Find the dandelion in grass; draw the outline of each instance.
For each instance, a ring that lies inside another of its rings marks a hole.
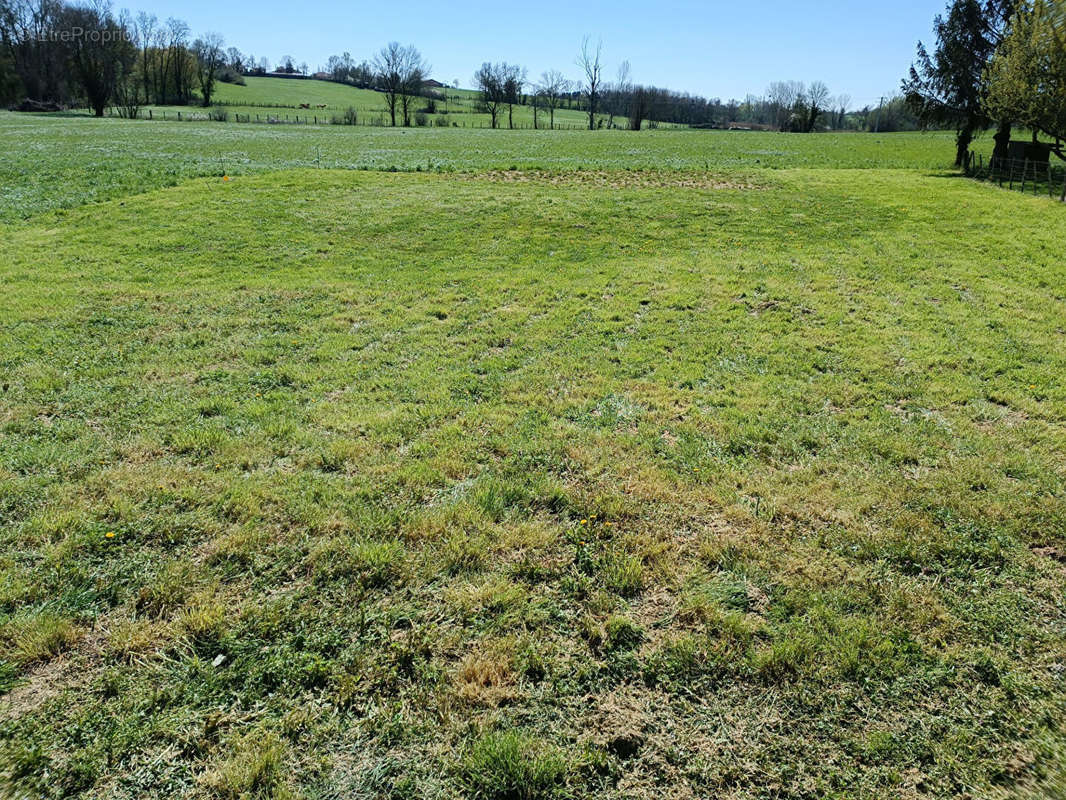
[[[116,534],[113,532],[111,532],[110,531],[105,533],[105,538],[106,538],[110,539],[115,538]]]

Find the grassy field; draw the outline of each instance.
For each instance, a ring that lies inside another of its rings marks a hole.
[[[298,138],[287,131],[4,117],[5,250],[0,267],[0,788],[29,797],[352,798],[1044,798],[1066,793],[1066,387],[1064,208],[950,175],[944,137],[786,137],[687,133],[462,139],[444,130]],[[229,179],[199,177],[183,160],[205,142],[255,154]],[[298,154],[319,145],[346,165],[440,168],[428,174],[298,168]],[[62,195],[26,183],[36,141],[38,169],[68,186]],[[123,165],[127,179],[78,172],[94,160]]]
[[[282,120],[294,121],[296,116],[316,116],[320,122],[327,122],[350,107],[356,110],[360,124],[388,125],[389,119],[383,95],[379,92],[361,89],[329,81],[259,77],[246,77],[244,86],[226,83],[218,83],[212,102],[224,105],[232,114],[259,116],[264,122],[270,115]],[[447,102],[438,99],[435,112],[426,114],[428,124],[435,125],[438,119],[449,127],[491,127],[491,117],[477,108],[477,91],[447,88]],[[555,112],[555,123],[560,128],[587,127],[587,114],[580,110],[562,108]],[[158,118],[164,110],[173,119],[180,110],[184,118],[208,115],[209,109],[193,106],[180,107],[151,105],[143,109],[146,116],[149,107]],[[516,127],[529,128],[533,126],[533,112],[531,106],[515,106],[513,120]],[[427,111],[427,101],[419,98],[414,104],[415,111]],[[549,116],[538,114],[538,124],[546,127]],[[507,127],[506,108],[499,124]],[[300,104],[309,104],[311,109],[301,110]],[[319,104],[327,105],[327,109],[318,109]],[[604,125],[609,118],[604,114]]]
[[[947,169],[953,153],[950,134],[831,134],[807,136],[774,133],[678,130],[642,131],[509,131],[434,129],[397,129],[248,125],[233,123],[156,123],[76,117],[51,117],[0,112],[0,136],[9,145],[0,165],[0,223],[12,223],[35,214],[174,185],[189,178],[226,174],[235,176],[300,167],[443,172],[525,169],[557,171],[588,170],[674,170],[690,174],[723,169],[737,174],[769,168],[921,169],[930,171]],[[977,143],[991,152],[992,140],[986,137]]]

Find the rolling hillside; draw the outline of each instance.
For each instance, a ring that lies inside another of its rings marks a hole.
[[[349,108],[355,109],[360,124],[388,124],[388,113],[382,93],[328,81],[261,77],[247,77],[245,86],[225,83],[218,83],[212,105],[223,105],[231,114],[250,115],[265,120],[269,115],[284,121],[293,121],[298,115],[305,119],[301,105],[306,104],[311,118],[323,122],[341,115]],[[428,107],[428,100],[418,99],[415,110],[424,114],[428,125],[447,127],[490,127],[490,116],[477,110],[477,91],[449,88],[444,92],[446,99],[435,101],[435,108]],[[587,126],[587,114],[580,109],[557,109],[555,116],[556,127],[583,128]],[[152,105],[145,109],[151,109],[154,118],[164,111],[175,116],[181,110],[183,118],[206,116],[210,110],[199,107],[165,107]],[[533,109],[529,105],[514,108],[514,123],[516,127],[529,128],[533,126]],[[548,116],[542,113],[539,117],[539,127],[546,127]],[[506,112],[500,120],[501,127],[507,127]]]

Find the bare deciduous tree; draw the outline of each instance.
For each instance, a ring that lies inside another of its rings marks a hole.
[[[625,59],[618,68],[616,83],[608,88],[604,102],[608,115],[607,128],[613,128],[615,115],[627,116],[630,96],[632,91],[631,74],[631,69],[629,61]]]
[[[429,67],[417,49],[413,45],[402,46],[397,42],[390,42],[374,58],[373,65],[379,89],[383,92],[392,125],[396,127],[397,109],[401,111],[402,122],[405,127],[410,126],[411,116],[411,108],[413,101],[421,92]]]
[[[582,42],[581,52],[578,59],[578,66],[582,69],[585,79],[583,89],[588,107],[589,129],[595,130],[595,117],[602,87],[602,41],[598,41],[594,49],[591,46],[589,37],[587,35]]]
[[[641,131],[644,121],[651,116],[653,106],[658,95],[656,90],[642,86],[631,86],[628,95],[628,128],[633,131]]]
[[[554,115],[556,108],[560,107],[564,95],[570,92],[572,84],[562,73],[556,70],[550,70],[543,73],[538,88],[538,92],[543,99],[544,105],[548,108],[550,117],[550,127],[554,130]]]
[[[240,74],[244,69],[244,57],[237,47],[229,47],[226,52],[227,62],[227,66],[235,72]]]
[[[208,33],[194,41],[192,47],[193,54],[196,60],[196,74],[202,97],[202,103],[204,107],[209,106],[218,74],[225,61],[224,44],[222,36],[216,33]]]
[[[508,107],[508,118],[509,128],[513,129],[513,109],[515,105],[520,105],[522,90],[526,82],[526,70],[516,65],[503,64],[503,78],[504,100]]]
[[[768,98],[775,111],[776,125],[780,130],[788,130],[791,126],[791,119],[797,103],[806,90],[803,84],[795,81],[782,81],[769,84]]]
[[[184,21],[171,17],[161,26],[156,35],[157,64],[156,73],[157,104],[184,104],[189,102],[193,77],[191,61],[188,52],[189,26]]]
[[[140,52],[140,69],[144,90],[143,95],[146,103],[151,99],[151,51],[155,38],[158,22],[156,16],[141,11],[137,16],[135,25],[136,37]]]
[[[152,25],[142,26],[140,18],[132,21],[127,12],[122,12],[118,21],[128,32],[128,46],[118,61],[119,69],[115,86],[114,101],[120,115],[129,119],[137,119],[142,105],[148,98],[148,87],[147,80],[143,80],[139,70],[141,53],[146,46],[146,40],[150,38]]]
[[[828,107],[830,94],[827,85],[820,81],[814,81],[803,97],[806,108],[806,116],[804,128],[804,132],[812,132],[816,126],[819,118]]]
[[[851,103],[851,96],[845,93],[843,93],[837,96],[835,104],[837,111],[837,119],[835,124],[835,128],[842,129],[846,127],[846,119]]]
[[[62,20],[71,30],[78,29],[95,34],[77,37],[71,42],[69,55],[72,72],[81,86],[89,105],[97,117],[102,117],[106,108],[114,98],[117,83],[124,70],[135,60],[136,52],[128,40],[124,23],[112,16],[110,5],[102,0],[93,0],[88,5],[64,8]]]
[[[474,76],[474,81],[480,92],[479,104],[482,109],[490,115],[491,127],[496,128],[499,114],[502,106],[506,101],[506,93],[504,85],[505,78],[504,71],[507,65],[502,63],[493,64],[485,61]]]
[[[430,70],[430,66],[414,46],[410,45],[405,49],[405,57],[402,62],[401,79],[401,104],[404,127],[410,127],[412,106],[416,98],[422,94],[427,76]]]

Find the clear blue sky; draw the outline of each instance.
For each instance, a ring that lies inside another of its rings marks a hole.
[[[945,0],[850,0],[772,0],[736,1],[662,0],[657,3],[632,0],[541,0],[535,3],[480,0],[404,0],[382,3],[316,0],[115,0],[115,6],[185,19],[195,34],[217,30],[229,45],[273,61],[287,54],[315,69],[332,54],[347,50],[359,62],[391,39],[416,45],[433,67],[436,79],[469,87],[473,73],[483,60],[505,60],[527,66],[531,78],[552,67],[576,77],[575,57],[584,33],[602,39],[608,76],[613,76],[620,60],[631,61],[633,80],[726,99],[763,93],[771,80],[824,80],[834,94],[848,93],[855,107],[876,103],[881,94],[894,92],[912,60],[917,40],[929,41],[933,17],[944,8]]]

